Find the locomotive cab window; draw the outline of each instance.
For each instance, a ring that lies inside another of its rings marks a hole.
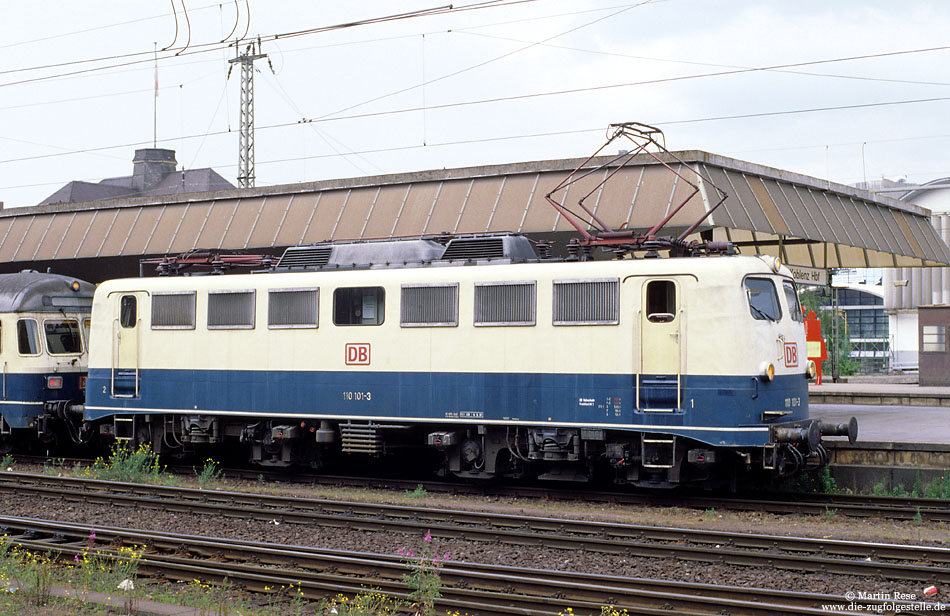
[[[384,320],[384,307],[385,293],[383,287],[354,287],[350,288],[339,288],[334,291],[334,325],[381,325]]]
[[[676,315],[676,286],[674,282],[669,280],[655,280],[648,282],[646,292],[646,309],[648,321],[656,323],[665,323],[673,321]]]
[[[782,315],[777,293],[773,280],[760,278],[746,278],[745,287],[751,313],[754,319],[776,321],[780,320]]]
[[[80,325],[77,320],[46,320],[44,323],[44,329],[46,340],[47,350],[51,355],[70,354],[77,354],[82,352],[81,334]]]
[[[33,319],[20,319],[17,324],[18,351],[22,355],[38,355],[40,352],[40,346],[37,322]]]
[[[797,289],[794,283],[790,281],[783,281],[783,288],[790,316],[792,320],[800,323],[804,321],[803,315],[798,296]]]
[[[137,304],[136,297],[132,295],[127,295],[121,297],[120,304],[120,323],[121,327],[128,329],[136,326],[137,318]]]

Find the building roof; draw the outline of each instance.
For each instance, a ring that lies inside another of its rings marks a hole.
[[[591,192],[585,203],[601,220],[615,228],[648,229],[689,194],[689,188],[650,156],[641,155],[622,167],[611,166],[609,159],[544,161],[343,179],[270,187],[182,195],[171,194],[79,204],[51,205],[0,211],[0,263],[175,254],[197,249],[221,251],[255,250],[326,241],[451,233],[517,232],[565,238],[576,237],[575,229],[547,203],[544,196],[579,166],[595,169],[607,161],[607,166],[572,186],[566,201],[569,205]],[[711,233],[714,239],[735,242],[745,254],[772,254],[791,264],[825,268],[856,267],[934,266],[950,264],[950,251],[934,230],[927,209],[855,188],[700,151],[674,153],[689,167],[705,175],[699,194],[692,196],[663,233],[674,234],[704,216],[719,199],[709,180],[729,196],[690,237]],[[598,188],[601,179],[610,173],[611,180]]]
[[[103,179],[97,183],[81,181],[71,181],[42,201],[39,205],[89,202],[120,198],[148,197],[162,195],[172,195],[233,189],[233,185],[212,169],[176,170],[175,152],[171,150],[153,148],[137,150],[133,162],[133,175]]]

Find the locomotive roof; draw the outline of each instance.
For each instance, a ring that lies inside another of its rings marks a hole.
[[[58,312],[62,309],[68,309],[72,311],[90,311],[95,286],[90,283],[66,276],[29,270],[17,273],[0,274],[0,312]]]

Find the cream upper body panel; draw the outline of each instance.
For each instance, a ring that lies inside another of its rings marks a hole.
[[[650,349],[642,347],[644,286],[651,280],[672,280],[677,290],[677,324],[683,373],[736,375],[754,373],[764,359],[773,359],[781,374],[780,350],[785,343],[797,344],[804,358],[804,333],[801,323],[789,318],[780,278],[763,258],[734,256],[682,259],[659,259],[418,267],[181,277],[161,277],[113,280],[99,285],[94,298],[90,368],[109,368],[116,352],[120,297],[131,294],[138,296],[138,359],[141,369],[265,370],[270,371],[503,372],[589,374],[637,373]],[[620,299],[616,325],[555,325],[553,321],[555,281],[616,281]],[[533,326],[475,326],[475,285],[502,282],[534,282],[536,295]],[[458,283],[457,325],[406,328],[400,325],[400,293],[403,285],[442,285]],[[274,328],[268,326],[268,294],[276,289],[319,289],[318,327]],[[382,287],[384,294],[383,319],[380,325],[334,325],[334,291],[338,288]],[[226,291],[254,291],[254,325],[250,329],[208,329],[208,295]],[[150,326],[153,296],[173,292],[195,292],[195,325],[193,329],[155,329]],[[776,322],[753,319],[742,281],[749,276],[774,279],[782,305],[783,318]],[[368,345],[370,365],[347,364],[346,345]],[[787,369],[801,372],[805,367],[800,363]]]

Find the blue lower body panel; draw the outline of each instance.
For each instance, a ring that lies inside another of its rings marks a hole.
[[[768,442],[768,427],[762,424],[764,411],[783,411],[782,421],[807,418],[807,382],[803,375],[780,377],[766,384],[751,376],[737,377],[690,375],[681,377],[678,408],[670,391],[668,378],[640,377],[640,400],[663,401],[666,412],[656,412],[655,406],[637,403],[636,375],[590,374],[359,372],[141,370],[138,375],[138,397],[112,397],[112,375],[110,370],[90,370],[85,418],[95,420],[115,414],[146,413],[212,414],[411,422],[572,426],[677,434],[718,446],[758,446]],[[649,381],[661,382],[662,391],[648,392]]]
[[[80,378],[85,374],[75,373],[54,373],[63,378],[63,388],[52,390],[47,389],[47,373],[7,373],[4,377],[4,391],[0,399],[0,413],[10,428],[31,428],[35,418],[44,412],[44,403],[53,400],[82,400],[84,395],[79,386]]]

